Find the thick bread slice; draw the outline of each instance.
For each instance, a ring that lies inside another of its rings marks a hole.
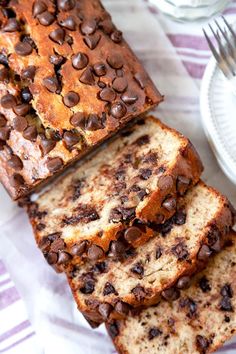
[[[183,195],[190,187],[198,182],[202,169],[200,160],[191,143],[179,133],[163,124],[152,116],[143,121],[130,128],[108,144],[105,148],[96,153],[85,163],[81,164],[65,177],[60,178],[58,182],[29,206],[29,216],[34,229],[37,242],[49,263],[64,269],[73,264],[77,264],[81,258],[97,260],[104,257],[104,251],[108,251],[111,241],[123,236],[126,229],[126,240],[136,247],[151,237],[152,233],[147,233],[142,228],[127,230],[130,226],[137,223],[137,219],[162,223],[176,212],[176,195]]]
[[[75,268],[68,277],[74,296],[79,308],[87,318],[98,323],[103,321],[110,317],[115,317],[128,314],[131,307],[146,306],[157,303],[161,295],[174,300],[178,294],[178,290],[173,288],[183,276],[191,274],[204,264],[212,253],[217,252],[221,249],[222,236],[228,233],[229,229],[233,224],[233,215],[227,199],[210,187],[206,186],[202,181],[190,190],[184,197],[180,199],[178,205],[179,209],[173,218],[156,231],[153,231],[153,237],[148,242],[134,250],[122,253],[120,245],[113,244],[107,258],[102,262],[92,265],[86,264]]]
[[[162,300],[157,306],[144,310],[140,313],[129,317],[121,321],[114,321],[107,325],[108,332],[109,332],[119,353],[124,354],[199,354],[212,353],[222,346],[224,342],[232,337],[236,331],[236,234],[231,231],[231,245],[227,247],[217,255],[211,258],[206,269],[193,277],[190,288],[182,291],[178,300],[172,303]]]

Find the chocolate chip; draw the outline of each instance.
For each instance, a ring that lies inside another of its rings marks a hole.
[[[72,10],[75,6],[75,1],[73,0],[57,0],[57,4],[59,9],[63,11],[68,11]]]
[[[144,274],[144,268],[141,262],[137,262],[131,269],[131,272],[137,274],[142,277]]]
[[[118,294],[114,287],[111,283],[107,282],[104,287],[103,291],[103,295],[106,296],[112,294],[118,295]]]
[[[83,223],[88,223],[95,220],[99,219],[99,215],[94,207],[88,204],[81,204],[80,202],[79,206],[78,204],[75,211],[78,213],[74,216],[70,217],[66,217],[66,215],[61,222],[67,225],[74,225],[80,222]]]
[[[123,67],[123,60],[122,56],[118,53],[114,53],[114,54],[109,55],[107,59],[107,63],[114,69],[119,69]]]
[[[6,66],[8,65],[8,57],[2,53],[0,53],[0,64],[2,64]]]
[[[203,261],[209,260],[207,259],[211,256],[212,252],[210,248],[206,245],[202,245],[198,253],[198,260]]]
[[[174,184],[173,178],[171,176],[167,175],[161,175],[159,179],[157,185],[162,191],[166,191],[167,192],[171,190]]]
[[[145,288],[139,285],[138,285],[130,291],[134,295],[138,302],[142,302],[147,297],[148,293],[145,289]]]
[[[165,290],[164,289],[161,294],[164,299],[168,301],[173,301],[177,300],[180,296],[180,291],[178,289],[174,288],[170,288]]]
[[[126,248],[125,244],[122,241],[118,240],[116,241],[112,241],[110,247],[110,251],[109,256],[111,256],[115,259],[119,260],[123,260],[125,254]]]
[[[102,248],[94,244],[92,245],[88,248],[87,255],[89,259],[95,261],[93,260],[97,260],[103,257],[104,256],[104,252]]]
[[[158,259],[162,256],[162,249],[159,245],[156,250],[156,253],[155,258]]]
[[[101,35],[96,33],[95,34],[86,36],[84,39],[85,44],[92,50],[96,48],[101,38]]]
[[[128,82],[127,82],[126,78],[120,77],[116,78],[115,78],[112,84],[113,89],[118,92],[121,93],[125,91],[128,86]]]
[[[104,89],[100,91],[99,96],[100,99],[104,101],[110,102],[114,101],[116,97],[116,93],[111,88],[105,87]]]
[[[112,310],[113,309],[111,305],[107,303],[102,303],[104,304],[100,304],[98,308],[98,310],[102,317],[105,322],[109,317],[110,314]]]
[[[171,252],[176,256],[179,261],[182,261],[188,259],[189,254],[187,246],[184,242],[185,241],[181,241],[171,248]]]
[[[97,62],[99,63],[94,64],[93,69],[95,73],[95,75],[100,76],[98,77],[103,76],[107,73],[105,72],[107,72],[105,64],[101,62]]]
[[[115,30],[115,31],[111,33],[111,37],[112,41],[116,43],[120,43],[122,39],[122,32],[118,30]]]
[[[222,296],[226,296],[230,298],[233,298],[233,292],[232,288],[230,284],[225,284],[221,289],[220,293]]]
[[[66,131],[63,136],[63,138],[65,142],[67,147],[69,148],[78,143],[80,139],[80,136],[78,134],[68,131]]]
[[[46,11],[47,9],[47,4],[46,6],[45,2],[39,0],[34,2],[32,11],[33,17],[37,17],[40,14]]]
[[[75,69],[80,70],[84,68],[88,65],[89,60],[86,54],[82,53],[83,52],[78,52],[78,53],[72,56],[72,64]]]
[[[131,208],[117,207],[119,208],[114,208],[111,210],[110,217],[110,221],[114,222],[127,221],[128,221],[134,218],[135,216],[135,208]]]
[[[63,165],[63,162],[61,158],[57,157],[53,158],[52,158],[48,160],[46,164],[48,169],[51,173],[58,172],[56,171],[60,170]]]
[[[0,128],[0,140],[5,141],[9,139],[10,135],[10,128],[8,127],[4,127]]]
[[[70,254],[66,252],[62,251],[60,251],[58,255],[58,259],[57,264],[64,264],[68,263],[71,259],[72,258]]]
[[[187,308],[187,316],[192,319],[192,318],[196,317],[197,309],[197,305],[194,301],[194,300],[188,297],[186,298],[181,298],[179,302],[179,306],[182,308]]]
[[[76,23],[73,17],[71,16],[68,17],[64,20],[60,21],[60,25],[63,27],[72,31],[75,31],[76,29]]]
[[[170,212],[175,210],[177,205],[176,199],[173,197],[167,197],[162,204],[163,207],[169,211],[170,211]]]
[[[107,329],[108,327],[108,331],[111,338],[113,339],[119,335],[119,327],[117,322],[115,321],[111,322],[113,323],[109,323]]]
[[[9,18],[7,22],[2,29],[3,32],[13,32],[20,31],[20,26],[17,20],[15,19],[17,18]]]
[[[37,130],[35,126],[30,126],[24,130],[23,133],[23,137],[28,140],[32,141],[36,141],[37,135]]]
[[[57,93],[59,91],[60,87],[60,85],[56,76],[50,76],[52,77],[47,77],[43,79],[43,84],[49,91],[53,93]]]
[[[121,102],[118,102],[114,103],[111,107],[111,108],[110,112],[113,117],[119,119],[125,116],[127,112],[127,109],[125,105]]]
[[[156,337],[160,336],[163,332],[159,329],[156,327],[154,327],[150,329],[148,333],[148,339],[151,340],[155,338]]]
[[[86,124],[86,125],[85,129],[89,131],[95,131],[101,129],[105,128],[104,127],[101,120],[97,114],[90,114],[88,117]]]
[[[50,63],[56,66],[60,66],[65,60],[65,58],[63,56],[56,54],[52,55],[49,58]]]
[[[56,142],[50,139],[42,138],[40,144],[41,150],[42,148],[43,155],[45,155],[49,153],[56,145]]]
[[[82,256],[82,254],[86,252],[88,244],[89,243],[85,240],[83,241],[78,244],[76,244],[71,248],[70,253],[74,256]]]
[[[186,213],[182,210],[178,210],[175,215],[174,217],[174,221],[176,225],[184,225],[186,222],[186,217],[187,217]]]
[[[176,284],[176,287],[179,289],[188,289],[190,285],[190,277],[188,276],[183,276],[180,278],[179,279]]]
[[[205,337],[201,335],[197,335],[196,338],[196,344],[198,351],[202,354],[206,353],[206,351],[208,348],[210,344],[209,340]]]
[[[93,74],[92,69],[91,67],[87,67],[81,75],[79,79],[79,81],[87,85],[93,85],[95,84],[95,80]]]
[[[33,49],[29,43],[27,42],[18,42],[15,46],[15,51],[18,55],[23,56],[27,56],[31,54],[33,50]]]
[[[51,40],[59,44],[60,45],[62,45],[64,41],[65,37],[65,30],[61,28],[58,28],[56,29],[51,32],[50,31],[49,37]]]
[[[118,301],[115,306],[114,308],[116,312],[122,315],[126,315],[124,316],[128,315],[130,308],[130,306],[126,303],[122,301]]]
[[[16,155],[12,155],[8,161],[7,162],[9,166],[13,169],[18,171],[22,169],[23,168],[23,164],[20,158]]]
[[[82,34],[87,35],[92,34],[96,31],[97,25],[96,21],[92,19],[90,20],[84,20],[80,27]]]
[[[68,92],[66,95],[65,95],[63,99],[63,103],[68,107],[73,107],[79,103],[80,99],[80,98],[79,94],[73,91]]]
[[[137,227],[133,226],[125,230],[124,237],[127,242],[132,243],[138,240],[142,234],[141,230]]]
[[[147,180],[151,177],[152,173],[152,170],[151,169],[147,169],[141,168],[140,171],[139,177],[143,180]]]
[[[8,68],[4,67],[0,69],[0,81],[8,81],[9,77],[9,72]]]
[[[150,143],[150,137],[147,135],[143,135],[137,139],[134,143],[135,144],[139,146],[142,146]]]
[[[31,107],[30,105],[26,103],[21,103],[23,104],[16,105],[13,109],[14,113],[17,115],[21,116],[25,116],[29,111]]]
[[[205,275],[200,279],[199,284],[199,285],[201,289],[204,293],[206,293],[210,291],[211,291],[211,287],[209,281],[206,277]]]
[[[16,98],[11,94],[7,94],[3,96],[2,96],[1,100],[0,103],[1,101],[1,106],[6,109],[9,109],[14,107],[15,105],[16,107]]]
[[[79,289],[81,293],[82,292],[84,294],[92,294],[94,291],[95,285],[93,280],[87,280],[89,281],[85,282],[84,286]]]
[[[220,305],[220,310],[222,311],[233,312],[233,307],[231,301],[231,299],[227,296],[223,296],[223,297],[220,302],[219,307]]]
[[[24,180],[23,176],[19,175],[21,174],[16,173],[14,174],[10,177],[9,181],[12,186],[12,187],[17,188],[22,187],[20,186],[24,185]]]
[[[37,17],[41,25],[45,26],[49,26],[50,25],[54,22],[55,18],[53,14],[48,11],[44,11],[43,13],[40,13]]]
[[[143,89],[144,89],[147,83],[147,78],[145,74],[141,73],[136,73],[134,76],[134,78],[137,82],[142,90]]]
[[[135,103],[138,99],[138,95],[133,91],[130,91],[130,90],[122,94],[121,99],[125,104],[131,105]]]
[[[49,253],[45,255],[45,257],[49,265],[53,265],[57,263],[58,257],[57,253],[53,252],[49,252]]]
[[[77,127],[81,127],[79,128],[83,129],[85,128],[86,119],[84,113],[80,112],[75,113],[70,119],[70,123],[74,126]]]
[[[178,192],[182,197],[188,189],[190,185],[190,179],[184,176],[178,176],[177,181],[177,185],[176,187]]]
[[[22,89],[21,92],[21,96],[23,101],[27,103],[29,103],[33,98],[33,97],[28,87],[26,87]]]
[[[51,245],[50,250],[57,253],[59,251],[64,249],[65,247],[65,243],[63,239],[54,234],[50,234],[52,235],[49,235],[52,242],[52,238],[54,239]],[[47,237],[48,239],[50,238],[48,237]],[[55,236],[55,240],[54,238]]]
[[[4,115],[0,113],[0,128],[4,127],[5,125],[6,127],[7,121],[7,120]]]

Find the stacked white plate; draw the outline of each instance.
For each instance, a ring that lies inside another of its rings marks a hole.
[[[217,66],[216,61],[212,57],[206,69],[202,83],[200,101],[202,120],[203,126],[207,137],[219,164],[224,172],[232,182],[236,184],[236,95],[233,94],[228,82],[220,70]]]

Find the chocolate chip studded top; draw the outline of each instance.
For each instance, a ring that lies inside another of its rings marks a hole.
[[[231,245],[226,247],[225,249],[211,259],[206,269],[192,278],[190,287],[186,290],[182,290],[177,300],[171,303],[161,300],[157,306],[141,311],[135,315],[131,316],[124,320],[114,320],[107,324],[107,329],[119,353],[136,354],[141,354],[158,353],[169,354],[184,353],[188,354],[195,353],[203,354],[215,352],[222,346],[225,341],[231,338],[235,334],[236,328],[236,281],[235,277],[236,271],[236,235],[232,231],[228,236]],[[208,292],[203,291],[200,285],[201,279],[207,279],[208,283]],[[222,308],[222,298],[228,306]]]
[[[21,153],[21,158],[25,155],[32,153],[34,164],[26,163],[21,173],[25,182],[20,190],[16,190],[7,182],[10,176],[1,178],[14,199],[21,196],[41,181],[53,174],[46,167],[46,157],[41,160],[41,136],[46,134],[47,139],[51,139],[50,134],[56,135],[57,144],[50,153],[45,153],[53,157],[61,158],[63,163],[61,169],[68,163],[84,154],[86,150],[103,140],[122,126],[132,118],[143,113],[162,101],[162,97],[156,89],[145,71],[113,23],[110,16],[105,10],[99,0],[52,1],[48,0],[20,1],[4,2],[0,10],[0,54],[3,59],[0,63],[0,82],[2,89],[0,93],[0,112],[6,113],[11,126],[11,110],[15,104],[30,103],[35,113],[29,123],[37,127],[37,138],[29,139]],[[80,137],[79,142],[72,148],[63,142],[63,133],[72,131]],[[20,133],[16,135],[13,128],[10,139],[12,144],[18,144],[20,149],[24,142]],[[74,126],[71,119],[77,113],[84,115],[85,124]],[[145,77],[145,84],[141,85],[136,79],[136,75]],[[93,117],[93,123],[91,127],[91,117]]]
[[[188,182],[185,186],[185,191],[197,182],[201,173],[201,163],[188,141],[176,132],[165,126],[159,121],[151,117],[121,133],[119,137],[108,144],[89,160],[70,172],[65,178],[61,179],[48,191],[29,206],[29,214],[36,233],[36,238],[39,242],[53,233],[60,232],[66,244],[66,251],[70,253],[71,247],[78,246],[85,240],[88,244],[88,248],[78,257],[87,258],[89,247],[94,244],[106,252],[110,248],[110,241],[123,237],[127,242],[135,247],[144,242],[150,236],[141,222],[151,221],[162,223],[176,212],[177,182],[182,175]],[[59,157],[47,159],[47,167],[53,170],[62,164]],[[76,140],[73,134],[66,132],[63,136],[65,143],[73,148]],[[82,115],[73,116],[72,122],[75,126],[84,124]],[[90,130],[96,125],[96,117],[90,116]],[[38,230],[38,223],[47,225],[43,230]],[[184,216],[179,215],[179,223],[183,222]],[[46,215],[42,218],[38,217],[42,212]],[[97,252],[100,257],[105,255],[101,252]],[[47,149],[47,145],[43,145],[43,149]]]
[[[232,224],[232,215],[225,203],[226,199],[209,187],[200,182],[188,192],[179,203],[180,210],[169,220],[161,226],[151,225],[153,232],[153,237],[144,244],[135,249],[126,248],[126,244],[124,240],[113,241],[105,261],[105,271],[101,272],[96,271],[93,264],[88,262],[79,269],[76,268],[68,275],[74,295],[80,310],[96,322],[102,322],[104,318],[100,312],[100,304],[106,304],[112,305],[109,317],[116,317],[116,305],[119,300],[132,307],[138,307],[142,305],[149,305],[157,302],[160,297],[168,301],[178,301],[181,289],[188,288],[190,284],[187,275],[190,275],[207,262],[216,252],[214,251],[216,242],[222,245],[225,234]],[[221,307],[230,311],[231,292],[229,287],[225,287],[221,292],[222,298]],[[211,251],[207,259],[202,260],[199,256],[203,247],[208,247]],[[190,316],[194,317],[196,310],[193,302],[188,301],[184,306],[189,308]],[[89,293],[83,290],[87,288],[88,282],[93,284],[93,290]],[[184,212],[186,217],[179,223],[179,215]],[[91,309],[90,305],[92,302],[97,304],[96,308]],[[211,236],[213,232],[215,236],[214,242]],[[111,292],[106,289],[113,289]]]

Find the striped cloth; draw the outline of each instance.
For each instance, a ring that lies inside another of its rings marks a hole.
[[[15,204],[11,203],[4,190],[0,188],[0,245],[0,353],[17,354],[115,354],[115,351],[103,327],[94,331],[90,329],[85,320],[77,310],[63,275],[59,275],[48,267],[41,254],[36,248],[31,229],[23,211],[18,209]],[[112,14],[117,25],[122,28],[126,38],[143,63],[159,89],[166,97],[165,101],[155,112],[162,120],[181,131],[191,139],[199,151],[206,168],[204,179],[210,184],[218,188],[231,199],[236,206],[236,193],[235,188],[227,179],[220,170],[213,156],[203,132],[201,124],[199,108],[199,93],[202,75],[210,56],[208,48],[202,34],[201,25],[193,24],[179,24],[167,19],[145,0],[103,0],[104,4]],[[232,1],[225,12],[229,21],[233,22],[236,18],[236,1]],[[220,352],[226,354],[232,354],[236,352],[236,340],[226,344]]]

